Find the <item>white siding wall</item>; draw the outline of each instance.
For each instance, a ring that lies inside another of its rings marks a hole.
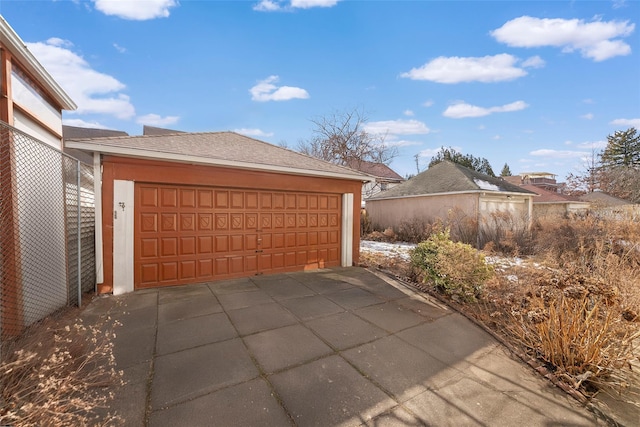
[[[66,240],[65,219],[65,202],[62,171],[61,155],[52,155],[52,151],[46,146],[38,144],[17,144],[16,149],[16,169],[18,224],[21,230],[20,239],[21,270],[25,325],[29,325],[61,307],[67,304]],[[34,179],[34,175],[39,173],[46,179]],[[46,299],[42,294],[42,289],[48,289]]]
[[[62,143],[60,139],[56,137],[46,130],[40,125],[32,120],[28,117],[17,110],[14,110],[14,127],[47,144],[59,150],[62,150]]]

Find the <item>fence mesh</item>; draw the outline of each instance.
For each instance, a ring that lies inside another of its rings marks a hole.
[[[93,168],[18,130],[0,121],[0,333],[3,339],[17,336],[28,326],[68,305],[81,305],[81,293],[93,290],[95,285]]]

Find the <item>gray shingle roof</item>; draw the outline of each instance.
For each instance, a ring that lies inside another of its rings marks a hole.
[[[533,196],[535,193],[509,183],[499,178],[489,176],[472,170],[455,163],[447,161],[443,161],[397,186],[373,196],[370,200],[447,193],[474,192],[499,192],[520,193]]]
[[[273,167],[300,174],[310,170],[311,175],[341,176],[346,178],[367,181],[372,177],[356,171],[252,138],[232,132],[185,133],[170,134],[69,140],[65,143],[71,148],[137,157],[182,161],[198,159],[204,163],[223,165],[229,163],[236,167],[267,169]]]
[[[65,125],[63,125],[63,137],[65,140],[70,139],[80,139],[101,138],[106,137],[129,136],[126,132],[122,131],[105,129],[89,128],[80,127]]]

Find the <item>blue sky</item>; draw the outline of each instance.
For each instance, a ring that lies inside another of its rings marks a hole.
[[[234,130],[274,144],[287,144],[290,149],[312,136],[312,119],[356,108],[367,113],[369,133],[384,132],[388,144],[397,146],[400,154],[390,165],[401,175],[416,173],[415,154],[419,154],[419,167],[426,167],[432,155],[442,146],[488,159],[498,174],[506,162],[513,173],[547,171],[563,180],[569,172],[582,172],[591,153],[603,149],[608,134],[640,125],[640,1],[391,1],[319,0],[264,1],[156,0],[134,1],[104,0],[0,1],[0,13],[79,106],[77,111],[63,113],[65,124],[123,130],[134,136],[141,134],[143,124],[192,132]]]

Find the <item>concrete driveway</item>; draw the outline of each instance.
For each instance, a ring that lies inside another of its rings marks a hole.
[[[423,425],[446,426],[476,425],[507,426],[586,426],[606,424],[510,355],[489,335],[462,316],[393,280],[364,269],[354,267],[246,278],[213,283],[141,291],[123,296],[96,299],[85,311],[87,317],[109,314],[123,324],[116,329],[115,351],[118,367],[124,370],[127,385],[117,390],[112,410],[117,410],[130,426],[414,426]]]

